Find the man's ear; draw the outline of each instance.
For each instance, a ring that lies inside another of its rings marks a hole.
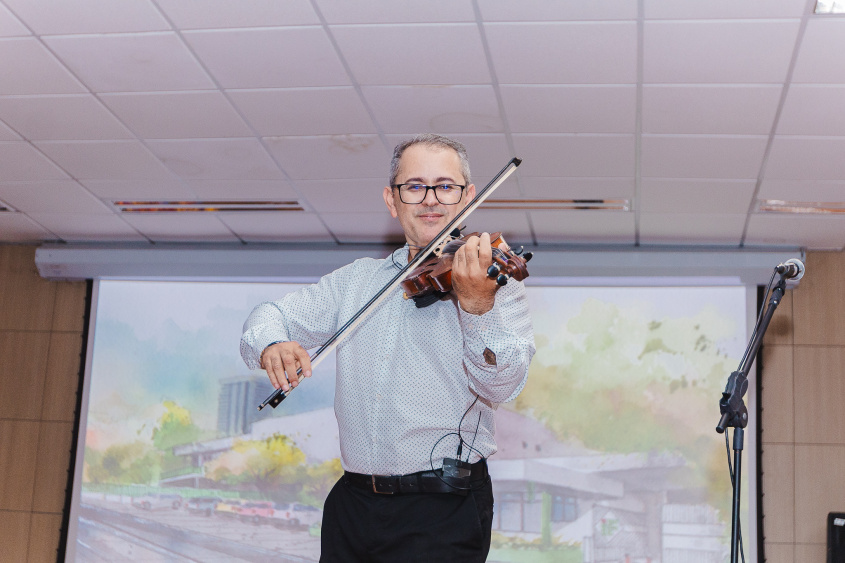
[[[464,205],[468,204],[471,201],[475,198],[476,194],[476,189],[474,184],[470,184],[466,189],[466,195],[465,193],[466,199]]]
[[[398,213],[396,209],[395,201],[393,195],[393,190],[390,186],[386,186],[383,191],[383,198],[393,218],[398,218]]]

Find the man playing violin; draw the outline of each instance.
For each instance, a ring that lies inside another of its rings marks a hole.
[[[445,298],[421,309],[398,291],[386,298],[337,349],[337,378],[335,404],[344,474],[325,500],[321,561],[484,561],[489,550],[494,501],[485,459],[495,452],[494,413],[498,403],[513,400],[523,388],[535,346],[523,283],[514,281],[502,287],[486,275],[494,254],[488,233],[468,238],[455,254],[452,269],[452,292]],[[385,260],[360,259],[321,278],[319,282],[276,301],[259,305],[247,320],[241,342],[241,354],[251,368],[263,367],[275,387],[285,391],[298,385],[297,369],[310,378],[311,366],[307,350],[323,344],[453,219],[475,195],[465,148],[459,142],[437,135],[421,135],[397,145],[392,158],[389,183],[382,192],[388,210],[403,228],[407,244]]]

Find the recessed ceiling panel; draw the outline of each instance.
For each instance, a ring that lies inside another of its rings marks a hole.
[[[251,130],[226,99],[222,93],[215,91],[200,92],[164,92],[129,94],[104,94],[99,97],[116,115],[140,137],[146,139],[165,139],[252,136]]]
[[[778,85],[737,86],[733,85],[681,85],[677,86],[647,85],[643,87],[642,112],[642,129],[644,133],[718,134],[767,135],[771,132],[772,124],[781,96],[782,87]]]
[[[276,200],[280,199],[289,200],[298,200],[298,194],[286,180],[252,180],[246,179],[224,180],[216,180],[206,179],[204,180],[186,180],[185,184],[192,190],[197,199],[209,200],[214,199],[233,199],[254,200],[263,199]]]
[[[738,247],[742,237],[746,216],[744,211],[739,214],[723,214],[663,213],[659,214],[645,213],[640,213],[639,230],[639,240],[642,245],[713,245]]]
[[[839,17],[809,17],[792,76],[793,83],[814,83],[831,84],[845,82],[845,59],[841,56],[845,49],[845,18]]]
[[[172,200],[189,200],[196,199],[197,195],[194,191],[172,175],[170,179],[160,180],[81,180],[80,183],[90,190],[93,194],[105,200],[151,200],[155,199]]]
[[[157,31],[170,29],[169,25],[156,9],[151,0],[81,0],[65,1],[43,0],[4,0],[7,5],[39,35],[82,34]]]
[[[525,159],[520,169],[520,176],[626,177],[634,175],[634,135],[532,135],[514,134],[513,139],[517,155]]]
[[[45,229],[29,217],[22,213],[2,213],[0,216],[0,240],[5,242],[26,243],[34,243],[52,240],[56,240],[58,236]]]
[[[773,141],[764,176],[771,179],[841,180],[845,177],[845,138],[805,137],[776,136]]]
[[[69,178],[63,171],[49,160],[40,152],[28,143],[11,141],[12,142],[0,142],[0,169],[3,181],[33,181],[63,179]]]
[[[175,242],[196,240],[199,236],[202,240],[212,242],[235,242],[239,240],[223,222],[214,214],[183,212],[168,212],[163,213],[127,213],[122,216],[124,220],[145,236],[154,242]]]
[[[644,15],[646,19],[715,19],[776,18],[797,18],[804,15],[807,4],[807,0],[746,0],[739,2],[732,0],[709,0],[705,2],[680,2],[676,0],[644,0]]]
[[[0,121],[0,141],[18,141],[22,138],[17,134],[4,123]]]
[[[112,210],[78,183],[71,180],[61,181],[25,182],[0,182],[0,199],[8,203],[18,210],[25,212],[77,213],[98,213],[111,214]]]
[[[576,177],[520,177],[520,183],[527,198],[554,199],[629,199],[634,197],[634,180],[633,176],[629,178],[598,178]]]
[[[295,180],[361,178],[370,178],[382,171],[386,178],[389,167],[390,155],[377,135],[332,135],[327,136],[293,137],[266,137],[265,142],[286,173]]]
[[[85,180],[91,179],[106,180],[168,180],[173,178],[172,174],[138,141],[79,141],[73,142],[53,141],[37,142],[37,147],[76,179]]]
[[[678,215],[686,213],[691,214],[747,214],[756,185],[756,180],[697,180],[678,178],[642,178],[639,191],[639,210],[643,213],[662,213]]]
[[[782,180],[766,178],[761,183],[758,199],[776,199],[790,201],[815,202],[845,202],[845,178],[838,180],[812,180],[802,179]]]
[[[364,179],[304,180],[297,181],[296,186],[298,191],[317,213],[369,213],[388,212],[383,196],[383,191],[387,183],[386,173],[384,177]]]
[[[644,31],[643,81],[647,83],[783,83],[792,57],[800,20],[786,21],[743,21],[692,21],[686,22],[664,21],[646,21]]]
[[[498,81],[503,84],[627,84],[636,82],[637,32],[635,22],[564,22],[560,23],[492,23],[484,25]]]
[[[778,134],[787,135],[845,136],[845,86],[840,85],[792,85],[788,92],[778,124]]]
[[[182,35],[223,88],[279,88],[348,85],[349,79],[322,27],[295,27],[200,31],[188,31]]]
[[[357,92],[351,87],[323,87],[318,88],[265,89],[257,90],[231,90],[228,94],[243,115],[261,136],[306,135],[312,134],[375,133],[376,129]]]
[[[755,214],[751,216],[745,242],[745,246],[771,246],[775,245],[790,246],[796,245],[821,250],[842,250],[845,245],[845,216],[805,215],[789,215]]]
[[[428,0],[424,2],[397,2],[393,0],[369,0],[365,2],[350,2],[346,0],[317,0],[318,7],[329,24],[404,23],[441,23],[474,21],[475,17],[471,0]]]
[[[625,244],[629,245],[635,243],[635,234],[634,213],[618,211],[530,211],[529,215],[538,245],[549,244]]]
[[[369,85],[436,85],[489,83],[491,79],[477,26],[473,24],[397,24],[372,26],[365,25],[343,26],[334,26],[330,28],[351,70],[356,83]]]
[[[643,135],[641,152],[642,164],[641,171],[643,177],[749,179],[758,177],[768,138],[761,136],[734,137],[723,136]]]
[[[28,36],[32,33],[21,23],[19,19],[12,14],[4,5],[0,4],[0,37],[9,37]]]
[[[184,179],[208,179],[231,180],[243,179],[264,180],[282,179],[283,175],[257,139],[194,139],[149,141],[148,146],[174,174]]]
[[[404,235],[398,220],[393,218],[386,209],[382,212],[372,213],[324,213],[320,216],[328,228],[340,243],[360,243],[395,244],[397,248],[402,246],[405,242]]]
[[[501,90],[505,113],[512,132],[523,133],[635,133],[637,92],[635,85],[623,86],[589,86],[537,85],[523,86],[503,85]]]
[[[495,94],[491,86],[366,86],[362,88],[364,96],[372,110],[378,123],[386,133],[397,134],[411,131],[434,132],[445,134],[462,133],[482,133],[503,132],[504,128]]]
[[[240,239],[246,242],[315,242],[332,243],[334,239],[323,224],[319,216],[310,213],[296,212],[257,212],[253,213],[220,213],[219,217]]]
[[[584,20],[632,20],[637,18],[637,0],[612,0],[597,2],[569,2],[541,0],[522,0],[518,2],[507,0],[477,0],[483,20],[488,22],[511,21],[561,21]]]
[[[0,40],[0,75],[3,79],[0,83],[0,95],[83,93],[85,89],[61,63],[35,38],[12,38]]]
[[[132,133],[101,104],[92,94],[78,95],[9,97],[0,98],[0,117],[29,140],[90,140],[129,139],[133,138]]]
[[[66,213],[39,213],[27,214],[35,221],[57,235],[63,240],[69,242],[81,242],[104,241],[110,242],[121,241],[130,241],[143,242],[148,240],[116,214],[88,214]]]
[[[282,2],[275,0],[238,0],[234,3],[230,0],[156,0],[158,5],[178,29],[194,29],[286,26],[303,25],[319,25],[319,20],[309,0],[286,0]]]
[[[43,39],[68,66],[94,92],[139,92],[207,89],[215,87],[205,72],[175,33],[148,33],[144,34],[121,34],[47,37]]]

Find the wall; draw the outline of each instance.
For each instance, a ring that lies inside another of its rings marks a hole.
[[[845,365],[845,253],[813,252],[807,255],[807,273],[796,290],[788,292],[770,327],[763,350],[762,439],[763,501],[766,560],[774,563],[821,562],[826,561],[826,522],[828,512],[845,512]]]
[[[807,258],[807,275],[796,290],[788,291],[768,330],[763,351],[762,438],[763,501],[766,560],[776,563],[825,561],[827,512],[845,510],[845,375],[845,321],[845,253],[811,252]],[[34,264],[34,246],[0,246],[0,477],[0,561],[55,561],[59,541],[72,431],[85,303],[85,282],[48,282],[38,277]]]
[[[86,282],[49,282],[38,277],[34,262],[35,246],[0,245],[0,561],[17,562],[56,561],[65,498],[80,361],[86,289]]]

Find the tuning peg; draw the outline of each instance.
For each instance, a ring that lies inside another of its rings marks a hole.
[[[450,233],[451,237],[456,239],[461,237],[461,228],[459,227],[455,227]]]
[[[523,254],[524,248],[525,247],[521,246],[520,247],[515,250],[514,249],[514,254],[519,255]]]
[[[492,279],[492,278],[496,278],[500,273],[501,269],[499,265],[494,263],[488,268],[487,272],[487,276]]]
[[[507,284],[508,282],[509,277],[507,275],[503,274],[499,274],[497,278],[496,277],[496,281],[499,286],[503,286]]]
[[[531,260],[532,256],[533,258],[533,253],[531,252],[526,252],[523,257],[523,258],[526,262]]]

